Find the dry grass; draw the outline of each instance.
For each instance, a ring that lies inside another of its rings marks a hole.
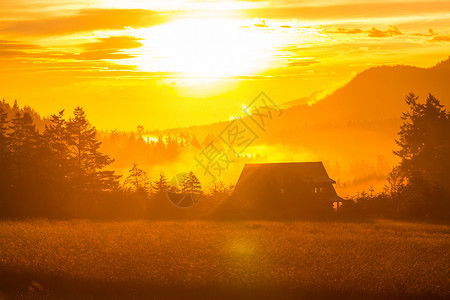
[[[31,220],[27,221],[4,221],[0,223],[0,298],[20,297],[43,298],[192,298],[297,298],[301,296],[308,298],[441,298],[450,297],[450,227],[445,225],[415,224],[383,221],[374,223],[258,222],[112,222]]]

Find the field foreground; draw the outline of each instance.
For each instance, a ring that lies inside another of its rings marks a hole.
[[[0,299],[21,298],[186,298],[198,299],[221,298],[331,298],[338,299],[381,298],[450,298],[450,226],[381,221],[372,223],[292,222],[114,222],[29,220],[29,221],[0,221]]]

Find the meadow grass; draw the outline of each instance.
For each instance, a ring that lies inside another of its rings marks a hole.
[[[172,298],[208,299],[212,298],[241,299],[282,298],[332,298],[336,299],[385,298],[450,298],[450,226],[380,221],[364,223],[322,222],[154,222],[147,221],[107,222],[80,220],[70,221],[26,220],[26,221],[0,221],[0,298],[145,298],[149,299]]]

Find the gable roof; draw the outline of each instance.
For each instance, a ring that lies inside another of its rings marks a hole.
[[[275,181],[282,180],[286,178],[291,178],[294,180],[301,180],[308,183],[327,184],[332,184],[337,183],[329,177],[324,167],[322,162],[295,162],[293,163],[269,163],[247,164],[245,165],[236,185],[235,191],[238,191],[241,187],[258,182],[270,180]]]
[[[325,216],[332,212],[332,203],[340,199],[332,184],[336,182],[330,178],[321,162],[296,162],[292,163],[270,163],[246,164],[243,169],[233,192],[229,199],[220,206],[216,211],[218,215],[236,218],[274,218],[278,219],[295,218],[302,216],[308,217],[317,216]],[[316,192],[316,188],[324,188]]]

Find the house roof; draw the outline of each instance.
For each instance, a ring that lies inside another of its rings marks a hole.
[[[266,217],[285,218],[304,216],[319,216],[328,213],[332,211],[331,201],[336,199],[337,193],[332,185],[335,181],[330,178],[321,162],[294,162],[292,163],[276,163],[246,164],[243,169],[233,192],[228,201],[224,203],[218,211],[235,216],[262,218]],[[325,187],[316,191],[315,187]]]
[[[337,183],[329,177],[324,167],[322,162],[293,162],[291,163],[269,163],[247,164],[245,165],[236,185],[236,190],[238,190],[240,186],[244,186],[248,184],[254,183],[263,179],[272,179],[275,181],[281,178],[288,178],[299,179],[309,183],[319,183],[330,184]]]

